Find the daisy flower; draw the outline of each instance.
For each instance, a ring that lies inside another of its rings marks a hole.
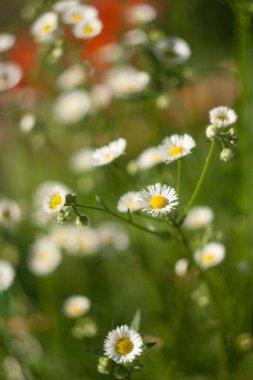
[[[211,267],[215,266],[222,262],[225,257],[225,248],[223,244],[216,242],[211,242],[207,244],[200,250],[196,251],[194,255],[194,259],[199,266],[203,269],[207,269]]]
[[[7,33],[0,33],[0,53],[8,51],[14,44],[15,42],[16,38],[13,34]]]
[[[74,244],[68,252],[70,255],[82,257],[93,255],[97,253],[99,248],[99,243],[100,245],[99,239],[98,232],[92,228],[86,227],[85,229],[81,230],[77,230],[75,243]]]
[[[185,62],[190,56],[191,55],[191,51],[189,45],[183,39],[176,37],[171,37],[164,39],[160,40],[154,44],[154,52],[157,57],[162,60],[172,65],[181,64]]]
[[[134,29],[130,30],[123,35],[123,41],[126,45],[134,47],[135,46],[142,45],[148,42],[148,37],[146,33],[142,30],[137,28],[138,29]]]
[[[112,69],[107,73],[106,83],[111,87],[112,93],[116,96],[127,96],[138,93],[142,91],[146,88],[150,81],[150,75],[146,72],[137,70],[130,66],[122,68]]]
[[[61,1],[57,1],[53,6],[53,10],[60,13],[65,12],[69,9],[78,5],[79,5],[79,0],[59,0]]]
[[[44,210],[45,211],[49,213],[56,213],[58,212],[64,207],[66,196],[68,192],[66,188],[61,186],[55,186],[46,193],[42,201]]]
[[[145,170],[150,168],[162,162],[162,158],[161,153],[158,147],[150,147],[143,151],[137,159],[136,161],[137,167],[141,170]]]
[[[88,148],[83,148],[74,153],[70,158],[70,160],[69,165],[71,170],[76,173],[80,173],[90,171],[93,167],[92,163],[91,162],[91,158],[94,151],[94,149]]]
[[[133,212],[138,211],[140,208],[138,200],[138,192],[129,192],[120,197],[117,206],[117,210],[120,212],[129,212],[127,211]]]
[[[79,5],[78,5],[74,7],[70,7],[63,13],[62,18],[62,20],[64,23],[73,25],[81,22],[88,21],[97,17],[98,11],[97,9],[91,6]]]
[[[145,189],[140,192],[138,197],[140,206],[143,210],[155,217],[159,215],[165,215],[170,213],[178,204],[178,196],[175,190],[169,186],[158,183],[154,185],[150,185]]]
[[[78,295],[74,295],[66,299],[63,305],[63,311],[66,316],[70,318],[78,318],[86,314],[89,310],[91,306],[91,302],[89,298],[85,296]]]
[[[228,126],[236,122],[237,118],[235,111],[227,107],[223,106],[218,106],[220,107],[213,108],[209,113],[209,117],[211,124],[219,128],[227,127]]]
[[[100,83],[93,85],[91,88],[91,105],[92,111],[97,111],[97,110],[102,108],[103,109],[107,107],[110,103],[112,99],[112,92],[110,87],[105,83]]]
[[[127,143],[126,139],[120,138],[119,139],[114,141],[107,145],[95,150],[93,154],[92,155],[92,162],[94,166],[102,166],[110,163],[123,154],[124,154]]]
[[[0,198],[0,226],[8,227],[9,226],[14,223],[18,222],[21,218],[21,211],[19,206],[18,203],[12,200],[6,198],[2,198],[1,200]]]
[[[76,38],[87,39],[94,37],[100,34],[102,30],[103,26],[102,22],[97,18],[93,18],[77,23],[73,28],[73,33]]]
[[[98,230],[97,230],[99,242],[101,246],[102,247],[107,248],[111,251],[112,248],[119,251],[124,251],[129,245],[129,238],[125,231],[121,226],[121,225],[115,222],[105,222],[101,224],[100,223]]]
[[[140,356],[143,350],[143,341],[141,337],[137,332],[130,328],[126,325],[123,325],[111,331],[107,335],[104,341],[103,348],[104,346],[104,354],[112,360],[119,364],[126,364],[134,361],[137,356]]]
[[[3,91],[10,89],[17,85],[20,81],[23,76],[23,71],[19,65],[15,63],[11,62],[4,62],[0,63],[0,92]]]
[[[196,144],[193,138],[187,134],[181,135],[174,134],[174,135],[165,138],[159,147],[163,162],[169,163],[181,158],[191,153],[191,149],[193,149],[196,145]]]
[[[21,118],[19,124],[20,130],[24,133],[28,133],[34,128],[36,121],[35,115],[32,113],[25,113]]]
[[[184,225],[186,229],[193,230],[203,228],[210,224],[213,220],[214,218],[214,214],[213,210],[209,207],[205,206],[196,206],[191,209],[188,214],[184,222]]]
[[[59,250],[55,244],[47,237],[42,237],[35,242],[31,247],[31,253],[28,260],[28,266],[31,272],[39,276],[44,276],[49,274],[55,270],[61,261],[61,255]]]
[[[69,92],[61,94],[56,100],[53,107],[53,111],[55,119],[63,123],[75,123],[79,121],[86,116],[90,109],[91,104],[90,99],[86,91],[82,90],[74,90]]]
[[[47,12],[43,14],[32,24],[31,29],[31,34],[39,41],[45,41],[50,40],[53,36],[55,31],[56,31],[58,24],[58,15],[54,12]]]
[[[15,273],[14,269],[10,263],[5,260],[0,259],[0,293],[5,290],[9,288],[12,284],[14,280],[15,274]]]
[[[188,268],[189,264],[187,259],[183,258],[180,259],[176,261],[174,269],[175,273],[178,277],[182,277],[186,275]]]
[[[127,11],[126,15],[127,21],[131,23],[140,24],[150,22],[154,20],[156,18],[157,14],[155,8],[148,4],[139,4],[134,6],[133,6]]]
[[[57,85],[60,89],[65,91],[70,90],[81,85],[82,85],[86,78],[84,67],[80,64],[77,64],[77,63],[72,65],[63,72],[60,75],[57,79]]]

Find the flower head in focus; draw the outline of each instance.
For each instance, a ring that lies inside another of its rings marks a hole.
[[[219,128],[223,128],[235,123],[237,119],[237,116],[234,110],[224,106],[218,106],[220,107],[213,108],[209,113],[209,117],[211,125],[212,125]]]
[[[196,144],[193,138],[187,134],[182,135],[178,135],[176,134],[169,137],[166,137],[163,141],[159,147],[160,152],[162,157],[162,160],[167,163],[170,163],[187,155],[191,153],[191,151],[196,145]]]
[[[57,213],[64,207],[65,203],[66,196],[68,193],[67,189],[63,186],[58,185],[50,189],[48,193],[44,194],[43,203],[44,210],[49,213]]]

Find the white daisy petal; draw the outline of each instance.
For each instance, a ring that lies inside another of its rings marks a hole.
[[[120,139],[114,141],[107,145],[95,150],[93,154],[92,155],[92,162],[94,166],[100,166],[108,164],[113,161],[124,153],[127,143],[125,139],[121,138],[118,138]]]
[[[170,38],[163,39],[159,41],[154,44],[154,52],[157,57],[165,62],[166,62],[172,65],[181,64],[185,62],[190,56],[191,55],[191,51],[189,46],[186,41],[180,38],[176,37],[168,37]]]
[[[88,39],[96,36],[100,34],[102,30],[103,26],[102,22],[97,18],[91,18],[93,19],[86,20],[78,23],[74,26],[73,31],[74,36],[78,38],[84,39]]]
[[[188,134],[180,135],[175,134],[169,137],[166,137],[163,141],[159,147],[160,152],[162,157],[162,160],[167,163],[170,163],[187,155],[191,153],[191,151],[196,145],[196,144],[193,138],[189,135]]]
[[[129,192],[120,197],[117,206],[117,210],[120,212],[129,212],[127,211],[134,212],[140,210],[140,207],[138,199],[138,192]]]
[[[97,9],[91,6],[82,5],[78,5],[74,7],[68,7],[66,11],[63,13],[62,20],[64,23],[69,24],[75,25],[76,24],[91,20],[97,17],[98,11]]]
[[[31,34],[39,41],[45,41],[50,40],[53,36],[57,28],[58,24],[58,17],[57,13],[53,12],[47,12],[43,14],[32,24],[31,29]]]
[[[194,259],[199,266],[203,269],[207,269],[214,266],[218,265],[225,257],[225,248],[223,244],[216,242],[211,242],[207,244],[202,248],[202,249],[195,252],[194,255]]]
[[[1,63],[0,64],[0,92],[10,89],[16,86],[20,81],[23,76],[23,71],[21,67],[17,64],[12,62],[3,62]]]
[[[219,128],[227,127],[228,126],[235,123],[237,119],[237,116],[234,110],[224,106],[220,106],[220,107],[213,108],[209,113],[209,117],[211,124]]]

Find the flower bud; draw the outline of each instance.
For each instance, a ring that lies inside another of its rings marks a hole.
[[[67,206],[63,208],[62,208],[59,213],[57,219],[57,223],[60,224],[64,224],[62,225],[69,223],[73,220],[74,214],[72,208]]]
[[[97,369],[99,373],[108,375],[109,374],[110,374],[112,367],[112,362],[109,358],[101,357],[100,356],[98,363]]]
[[[81,229],[82,228],[87,226],[88,224],[88,219],[85,215],[81,215],[76,218],[76,223],[77,227]]]
[[[212,139],[216,137],[217,133],[217,128],[213,125],[209,125],[206,129],[206,136],[208,139]]]
[[[220,159],[226,162],[226,161],[230,160],[233,156],[233,152],[232,150],[228,148],[224,148],[220,154]]]

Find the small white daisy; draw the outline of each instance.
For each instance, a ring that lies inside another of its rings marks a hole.
[[[79,0],[61,0],[54,3],[53,8],[54,11],[61,13],[65,12],[69,9],[71,9],[71,8],[79,5]]]
[[[7,33],[0,33],[0,54],[1,52],[5,52],[7,51],[14,45],[16,38],[13,34]]]
[[[70,90],[81,85],[82,85],[86,78],[86,76],[84,68],[81,64],[74,64],[70,66],[70,67],[60,74],[60,75],[57,79],[57,86],[62,90],[67,91],[65,90]]]
[[[81,22],[88,21],[97,17],[98,11],[97,9],[91,6],[81,5],[76,5],[78,6],[70,7],[64,12],[62,16],[62,20],[64,23],[73,25]]]
[[[126,13],[126,17],[127,21],[131,23],[140,24],[150,22],[154,20],[157,16],[157,12],[156,12],[155,8],[148,4],[136,4],[138,5],[131,6],[131,7]]]
[[[211,267],[215,266],[222,262],[225,257],[225,248],[223,244],[216,242],[211,242],[207,244],[202,248],[202,249],[195,252],[194,255],[194,259],[199,266],[203,269],[207,269]]]
[[[98,49],[96,53],[96,57],[100,62],[107,63],[113,63],[119,60],[123,55],[123,51],[122,46],[118,43],[110,43],[108,44],[107,44]]]
[[[162,160],[167,163],[170,163],[187,155],[191,153],[191,151],[196,145],[196,144],[193,138],[187,134],[181,135],[174,134],[173,136],[167,137],[164,139],[159,147],[160,152],[162,157]]]
[[[110,252],[112,248],[119,251],[123,251],[127,249],[129,245],[129,238],[125,231],[120,224],[119,224],[115,222],[105,222],[101,224],[100,224],[97,231],[99,240],[101,247],[103,247],[110,250]]]
[[[129,192],[125,194],[119,199],[119,200],[117,204],[117,210],[120,212],[129,212],[127,211],[134,212],[140,210],[140,206],[138,200],[138,192]]]
[[[107,335],[104,341],[103,347],[104,349],[104,354],[112,360],[119,364],[126,364],[134,361],[137,356],[140,356],[143,350],[143,341],[141,336],[137,332],[130,328],[126,325],[123,325],[111,331]]]
[[[76,240],[72,248],[68,252],[70,255],[82,257],[93,255],[97,253],[100,245],[98,233],[97,231],[91,228],[87,227],[84,228],[86,229],[78,230],[77,229]]]
[[[39,41],[45,41],[49,40],[53,37],[58,25],[58,17],[57,13],[53,12],[47,12],[43,14],[32,24],[31,29],[31,34]]]
[[[100,109],[105,109],[111,103],[112,97],[112,92],[110,87],[105,83],[99,83],[97,84],[92,86],[91,89],[91,106],[93,111],[96,111]]]
[[[191,55],[191,51],[189,45],[183,39],[176,37],[171,37],[164,39],[160,40],[154,44],[154,52],[157,57],[165,62],[166,62],[172,65],[181,64],[185,62],[190,56]]]
[[[237,118],[237,116],[234,110],[224,106],[218,106],[220,107],[213,108],[209,113],[209,117],[211,124],[219,128],[221,128],[226,127],[236,122]]]
[[[23,76],[23,71],[21,67],[17,64],[12,62],[4,62],[0,63],[0,92],[3,91],[10,89],[16,86],[20,81]]]
[[[162,162],[162,158],[161,153],[158,147],[150,147],[143,151],[137,159],[136,162],[138,169],[143,170],[145,170],[150,168]]]
[[[143,210],[155,217],[159,215],[165,215],[170,213],[178,204],[178,196],[175,190],[169,186],[158,183],[154,185],[150,185],[145,189],[140,192],[138,197],[140,206]]]
[[[65,187],[58,186],[54,186],[48,193],[44,195],[44,197],[42,201],[44,210],[45,211],[49,213],[57,213],[64,207],[66,196],[68,192]]]
[[[175,273],[178,277],[182,277],[186,275],[188,268],[189,264],[187,259],[183,258],[182,258],[178,260],[177,260],[174,267]]]
[[[45,276],[49,274],[55,270],[61,261],[61,253],[57,247],[50,239],[46,237],[42,237],[37,240],[31,247],[30,255],[28,261],[28,266],[31,272],[39,276]]]
[[[5,260],[0,259],[0,292],[1,292],[9,288],[12,284],[14,280],[15,275],[15,271],[11,264]]]
[[[75,123],[79,121],[86,116],[89,111],[91,106],[91,102],[89,97],[86,91],[82,90],[74,90],[69,92],[61,94],[56,100],[53,107],[54,118],[60,122],[68,124],[69,123]]]
[[[106,83],[111,87],[112,93],[116,96],[127,96],[138,93],[142,91],[146,88],[150,81],[150,77],[149,73],[143,71],[139,71],[132,67],[125,67],[123,68],[111,69],[107,74]]]
[[[73,28],[73,34],[76,38],[87,39],[94,37],[100,34],[102,30],[103,26],[102,22],[97,18],[93,18],[77,23]]]
[[[119,139],[114,141],[107,145],[95,150],[93,154],[92,155],[92,162],[94,166],[102,166],[110,163],[123,154],[124,154],[127,143],[126,139],[120,138]]]
[[[131,46],[135,46],[142,45],[148,42],[148,38],[146,33],[143,30],[139,29],[133,29],[131,30],[130,30],[123,35],[123,41],[126,45]]]
[[[70,160],[69,165],[71,170],[76,173],[81,173],[89,171],[93,168],[92,161],[91,162],[93,151],[94,153],[94,149],[88,148],[84,148],[74,153],[70,158]]]
[[[196,206],[191,209],[188,214],[184,222],[184,225],[186,229],[193,230],[203,228],[210,224],[213,220],[214,218],[214,214],[213,210],[209,207],[205,206]]]
[[[52,230],[50,232],[49,238],[59,249],[63,249],[68,252],[73,250],[74,249],[75,249],[78,232],[78,230],[72,225],[56,225],[58,226],[53,226]]]
[[[25,113],[21,118],[19,123],[20,129],[23,133],[29,133],[34,127],[36,122],[35,115],[32,113]]]
[[[0,226],[7,227],[17,222],[21,219],[21,211],[19,206],[18,203],[12,200],[6,198],[2,198],[1,200],[0,198]]]
[[[66,299],[63,305],[63,311],[66,316],[70,318],[78,318],[86,314],[89,310],[91,306],[91,302],[89,298],[85,296],[78,295],[74,295]]]

